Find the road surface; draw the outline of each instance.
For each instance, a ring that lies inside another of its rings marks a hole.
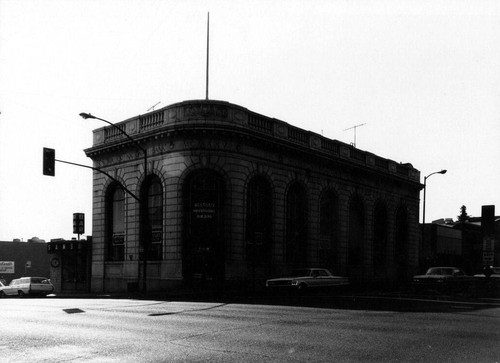
[[[306,307],[192,302],[181,302],[123,299],[62,299],[49,297],[44,299],[33,298],[25,299],[12,298],[0,300],[1,313],[0,336],[0,362],[7,362],[416,362],[500,362],[500,306],[482,309],[471,307],[435,312],[412,312],[373,310],[327,309]]]

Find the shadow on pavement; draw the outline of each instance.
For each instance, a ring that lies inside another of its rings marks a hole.
[[[146,293],[134,292],[119,294],[56,294],[51,296],[57,298],[123,298],[143,300],[176,301],[207,302],[269,305],[296,306],[329,309],[365,310],[374,311],[423,312],[451,312],[487,309],[500,307],[500,299],[498,295],[480,297],[463,294],[444,294],[437,291],[429,291],[417,294],[410,290],[390,291],[347,288],[348,289],[313,292],[302,294],[287,291],[274,292],[266,290],[254,291],[206,291],[183,289],[167,292],[150,292]]]

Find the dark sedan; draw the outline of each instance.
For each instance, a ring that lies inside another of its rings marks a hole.
[[[329,270],[321,268],[304,268],[293,270],[288,277],[284,277],[266,280],[266,286],[269,288],[281,288],[294,289],[301,292],[307,289],[314,288],[314,289],[338,287],[350,285],[347,277],[338,276],[334,276]]]
[[[413,286],[420,290],[436,290],[442,292],[456,292],[465,291],[469,286],[473,279],[471,276],[466,275],[462,269],[455,267],[430,267],[424,275],[417,275],[413,277]]]
[[[475,278],[485,278],[500,279],[500,267],[493,267],[489,266],[485,268],[484,268],[482,273],[474,275]]]

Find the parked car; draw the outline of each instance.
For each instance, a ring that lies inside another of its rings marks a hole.
[[[481,296],[486,297],[500,297],[500,267],[486,266],[483,269],[481,274],[474,274],[474,293]]]
[[[266,281],[266,287],[271,288],[280,288],[295,289],[298,291],[303,291],[310,288],[323,288],[349,285],[349,281],[347,277],[335,276],[327,269],[319,268],[304,268],[302,269],[297,269],[292,271],[289,277],[285,277],[270,279]]]
[[[500,267],[493,267],[491,266],[482,270],[484,271],[480,274],[475,274],[474,277],[477,278],[483,278],[487,277],[486,274],[487,273],[488,273],[490,278],[495,279],[500,279]]]
[[[0,286],[0,297],[8,296],[12,296],[16,295],[20,297],[23,297],[27,295],[32,295],[45,296],[54,292],[54,287],[48,278],[42,277],[24,277],[12,280],[9,285],[5,286],[5,285]]]
[[[472,276],[467,276],[462,269],[455,267],[430,267],[424,275],[417,275],[413,277],[413,286],[419,289],[431,289],[443,292],[456,292],[462,290],[466,290],[473,279]]]

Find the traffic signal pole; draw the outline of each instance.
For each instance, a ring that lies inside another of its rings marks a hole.
[[[124,186],[115,178],[108,173],[102,170],[101,169],[86,165],[71,162],[62,160],[55,159],[55,161],[62,163],[68,164],[81,167],[88,168],[101,173],[105,175],[114,181],[118,183],[120,183],[121,187],[131,196],[136,200],[140,202],[140,199],[134,194]]]
[[[146,149],[141,146],[139,142],[124,131],[124,129],[109,121],[93,115],[89,113],[79,113],[80,116],[85,119],[94,119],[99,120],[106,123],[117,130],[122,134],[140,150],[144,155],[144,180],[146,180],[148,173],[148,154]],[[145,235],[145,231],[142,236],[143,241],[142,245],[143,251],[143,256],[142,260],[143,264],[143,291],[146,292],[147,290],[146,283],[147,285],[147,263],[149,251],[149,242]],[[146,200],[142,204],[140,198],[134,197],[139,202],[140,208],[146,205]]]

